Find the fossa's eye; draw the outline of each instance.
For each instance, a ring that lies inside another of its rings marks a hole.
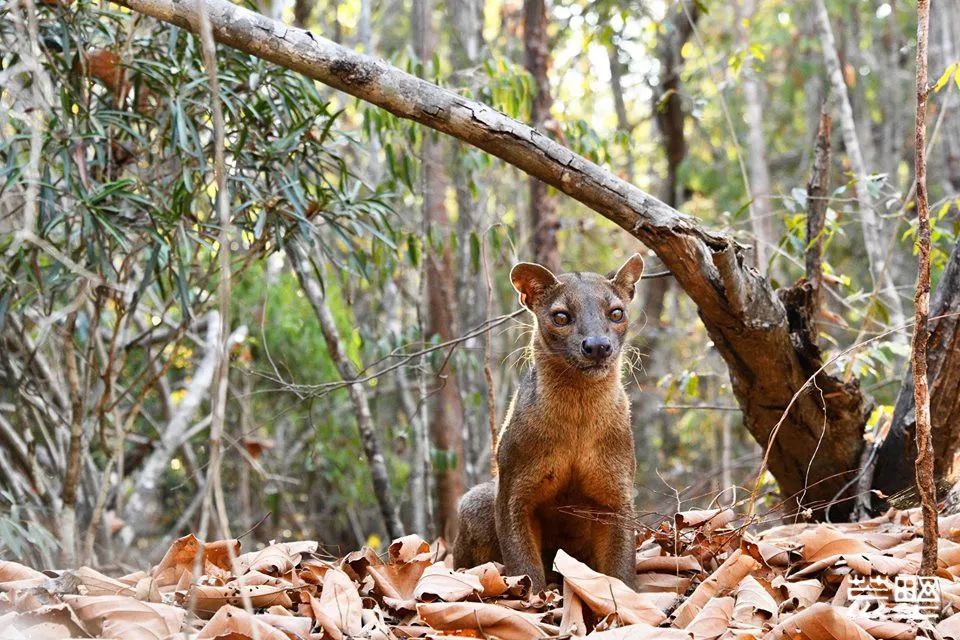
[[[623,321],[625,317],[624,309],[619,308],[614,308],[608,312],[608,317],[611,321],[619,323]]]
[[[558,326],[565,326],[569,325],[572,320],[571,316],[567,313],[562,311],[557,311],[552,314],[552,318],[554,323]]]

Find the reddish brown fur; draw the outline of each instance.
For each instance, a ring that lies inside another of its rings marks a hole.
[[[500,477],[469,490],[460,503],[460,533],[453,552],[457,567],[470,567],[488,561],[503,561],[510,574],[530,576],[535,589],[544,588],[554,553],[561,548],[598,570],[634,585],[635,539],[632,502],[635,460],[628,401],[622,384],[620,351],[628,323],[625,312],[622,321],[613,322],[610,315],[615,307],[625,310],[643,266],[638,254],[610,279],[594,273],[571,273],[555,276],[539,265],[518,264],[510,275],[523,303],[537,320],[532,345],[533,367],[522,379],[502,426],[497,454]],[[613,345],[611,356],[599,366],[584,357],[581,347],[585,336],[606,336]],[[558,310],[568,312],[573,319],[567,326],[558,326],[554,319]]]

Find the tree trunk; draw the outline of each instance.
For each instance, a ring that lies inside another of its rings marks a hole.
[[[433,132],[427,132],[422,138],[422,202],[424,238],[428,239],[424,252],[427,302],[426,340],[448,341],[456,335],[453,310],[455,302],[452,255],[446,237],[450,230],[446,204],[447,179],[443,147]],[[463,405],[454,369],[450,360],[443,362],[435,377],[436,386],[429,399],[429,426],[434,449],[432,457],[437,489],[437,525],[441,534],[449,541],[455,540],[457,529],[457,504],[464,491]],[[433,0],[415,0],[414,5],[414,30],[416,34],[415,52],[426,70],[436,50],[436,36],[433,24]],[[439,241],[440,247],[432,246],[431,238]]]
[[[902,305],[890,273],[893,265],[888,258],[886,249],[891,240],[885,236],[882,224],[874,208],[874,202],[869,190],[866,167],[864,162],[854,117],[843,74],[829,17],[824,0],[815,0],[815,8],[825,63],[834,99],[840,112],[840,123],[845,147],[854,179],[855,188],[864,243],[874,287],[889,317],[889,324],[894,327],[904,326],[905,320]],[[905,343],[902,333],[893,333],[890,339]]]
[[[951,476],[954,456],[960,443],[960,369],[960,240],[954,247],[930,304],[929,341],[927,360],[927,370],[930,387],[930,410],[936,477],[942,479]],[[904,379],[897,398],[890,429],[878,452],[873,487],[889,497],[913,486],[912,470],[916,454],[914,443],[916,430],[913,372],[912,367]]]
[[[691,2],[677,8],[672,16],[668,16],[669,21],[657,46],[657,57],[660,63],[659,83],[655,88],[653,99],[653,110],[667,161],[667,172],[663,194],[664,202],[671,207],[677,207],[680,201],[678,169],[688,152],[684,128],[686,114],[680,89],[683,64],[682,49],[692,36],[695,24],[701,13],[699,2]]]
[[[679,179],[679,169],[686,156],[688,147],[685,132],[687,112],[682,95],[681,77],[684,61],[681,51],[692,35],[701,11],[698,4],[690,2],[675,8],[661,29],[662,34],[656,48],[660,69],[658,83],[653,89],[652,114],[660,134],[660,143],[667,166],[666,177],[661,184],[660,196],[668,206],[677,208],[684,199]],[[648,334],[647,349],[652,353],[656,352],[662,337],[662,315],[671,280],[667,278],[657,278],[641,285],[645,313],[654,326]],[[667,463],[679,450],[679,437],[667,418],[658,408],[659,400],[643,394],[638,399],[637,412],[645,430],[648,422],[660,423],[660,459]],[[645,381],[646,385],[654,385],[667,370],[665,358],[652,358]],[[644,456],[654,452],[644,451]]]
[[[832,123],[829,113],[822,107],[819,119],[818,130],[811,173],[807,186],[807,213],[805,264],[806,278],[811,287],[815,305],[819,308],[821,301],[823,276],[822,267],[823,233],[830,194],[829,187],[831,148],[830,144]]]
[[[375,496],[379,505],[385,528],[392,540],[403,535],[403,527],[398,515],[390,489],[389,478],[385,460],[371,413],[365,387],[360,383],[351,383],[347,388],[354,410],[362,445],[370,469]],[[306,297],[315,311],[329,354],[343,381],[353,380],[359,377],[358,372],[346,354],[333,316],[326,303],[324,293],[315,275],[307,253],[300,239],[289,241],[286,245],[286,251]]]
[[[316,0],[295,0],[293,10],[294,24],[299,27],[305,28],[314,10],[316,4]]]
[[[624,97],[623,83],[622,79],[627,70],[627,66],[621,59],[621,50],[617,42],[612,40],[608,46],[608,58],[611,77],[611,87],[617,120],[617,130],[626,137],[625,150],[624,174],[628,182],[634,183],[634,161],[632,141],[630,137],[634,128],[630,121]]]
[[[843,494],[858,467],[867,408],[857,384],[842,382],[820,371],[819,351],[801,341],[795,333],[808,319],[806,297],[786,294],[782,302],[768,282],[748,266],[742,247],[725,235],[704,230],[699,223],[543,135],[493,109],[398,70],[384,62],[358,54],[314,34],[280,24],[224,0],[205,0],[219,41],[304,74],[403,117],[451,135],[488,152],[551,185],[618,224],[656,252],[697,307],[710,336],[728,366],[735,395],[744,414],[746,427],[761,445],[771,447],[769,466],[790,504],[803,492],[814,516],[823,514],[823,503]],[[196,6],[171,0],[121,0],[125,6],[191,29],[196,23]],[[830,437],[821,439],[825,415]]]
[[[920,497],[923,527],[922,559],[918,573],[923,576],[933,576],[938,566],[938,526],[937,495],[934,477],[934,452],[931,435],[931,405],[927,372],[928,323],[931,280],[930,252],[931,248],[931,225],[926,184],[926,107],[928,91],[927,54],[929,23],[929,0],[918,0],[917,6],[916,103],[915,161],[916,199],[918,222],[917,242],[918,254],[918,272],[915,296],[915,320],[911,362],[913,367],[917,454],[915,463],[916,483]]]
[[[461,326],[477,326],[489,315],[484,283],[474,260],[474,243],[472,237],[482,238],[489,225],[485,215],[487,187],[482,184],[482,174],[473,171],[467,161],[468,147],[455,139],[450,146],[452,157],[450,164],[457,205],[456,228],[459,240],[458,247],[456,281],[456,302]],[[482,397],[486,391],[486,385],[478,358],[472,358],[457,370],[462,398],[466,399],[464,403],[463,428],[465,457],[463,463],[466,481],[472,485],[489,476],[480,464],[489,448],[486,405],[469,399]],[[450,35],[449,57],[454,76],[465,78],[457,83],[465,84],[472,93],[480,88],[474,70],[479,66],[483,40],[482,33],[484,4],[482,0],[460,0],[448,4]],[[475,338],[464,344],[464,354],[481,354],[481,339]]]
[[[77,497],[80,480],[82,445],[84,426],[85,404],[82,395],[74,344],[74,337],[77,315],[76,310],[68,315],[62,331],[64,365],[71,401],[69,440],[68,453],[61,496],[62,504],[62,561],[69,566],[75,564],[77,555],[76,524]]]
[[[546,123],[550,118],[550,110],[553,102],[550,90],[548,71],[550,60],[550,46],[547,32],[548,20],[546,0],[524,0],[524,65],[533,78],[534,92],[531,109],[531,124],[542,134]],[[533,255],[536,261],[556,273],[561,272],[557,236],[559,223],[555,198],[550,195],[548,185],[535,177],[531,177],[529,183],[529,216]]]

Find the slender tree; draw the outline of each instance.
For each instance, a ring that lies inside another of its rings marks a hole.
[[[771,191],[771,181],[763,129],[763,119],[762,88],[758,77],[749,64],[742,71],[742,84],[745,107],[744,117],[747,125],[746,145],[747,149],[747,162],[750,180],[750,189],[753,199],[750,205],[750,218],[754,239],[756,265],[765,273],[771,256],[777,243],[770,197]],[[741,46],[746,52],[750,51],[750,34],[749,25],[753,18],[756,10],[756,0],[744,0],[740,11],[741,15],[740,24]]]
[[[377,429],[374,424],[366,391],[362,383],[352,382],[346,387],[355,413],[362,446],[370,468],[374,492],[387,533],[392,538],[403,536],[403,529],[390,488],[389,477]],[[359,377],[358,371],[347,355],[333,316],[326,302],[326,297],[316,275],[303,240],[297,239],[286,243],[286,253],[301,285],[301,289],[315,312],[330,356],[342,379],[347,383]]]
[[[916,424],[916,480],[920,495],[923,520],[923,546],[920,574],[930,576],[936,571],[939,533],[934,472],[934,453],[931,432],[930,403],[927,370],[928,321],[929,315],[931,229],[926,181],[926,105],[928,93],[927,53],[929,24],[929,0],[918,0],[917,7],[918,17],[916,67],[916,110],[915,158],[916,196],[918,223],[917,243],[918,251],[918,273],[915,297],[915,321],[912,354]]]
[[[533,80],[534,92],[531,113],[531,123],[543,136],[546,123],[551,118],[550,111],[553,101],[550,89],[548,73],[550,61],[550,46],[548,32],[548,13],[547,0],[524,0],[523,10],[524,38],[524,63]],[[549,193],[548,185],[532,176],[529,180],[529,217],[534,260],[555,272],[560,272],[560,262],[557,235],[559,224],[556,201]]]
[[[891,275],[892,267],[884,249],[889,242],[885,236],[881,220],[877,214],[868,182],[868,175],[857,130],[853,111],[842,69],[830,20],[824,0],[814,0],[814,8],[820,33],[821,45],[833,99],[840,113],[840,126],[846,151],[852,173],[865,249],[874,286],[888,314],[891,326],[903,326],[906,319]],[[897,341],[904,341],[898,332],[890,338]]]
[[[434,132],[426,132],[422,140],[421,154],[422,168],[422,208],[424,237],[428,240],[425,253],[425,265],[427,308],[426,339],[450,340],[457,334],[453,311],[455,303],[453,257],[445,236],[450,230],[446,202],[448,180],[443,147]],[[440,363],[429,403],[429,425],[433,447],[432,456],[437,496],[436,525],[448,541],[456,538],[457,504],[465,486],[464,465],[463,404],[454,369],[449,359]],[[433,23],[433,0],[414,0],[415,51],[424,69],[430,68],[436,45],[436,33]]]

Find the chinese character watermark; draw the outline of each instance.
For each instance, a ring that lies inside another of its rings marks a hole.
[[[891,579],[885,576],[865,576],[853,573],[850,577],[848,596],[860,613],[868,616],[891,612],[907,619],[919,622],[937,618],[942,608],[942,596],[938,582],[935,577],[911,575],[898,575]]]

